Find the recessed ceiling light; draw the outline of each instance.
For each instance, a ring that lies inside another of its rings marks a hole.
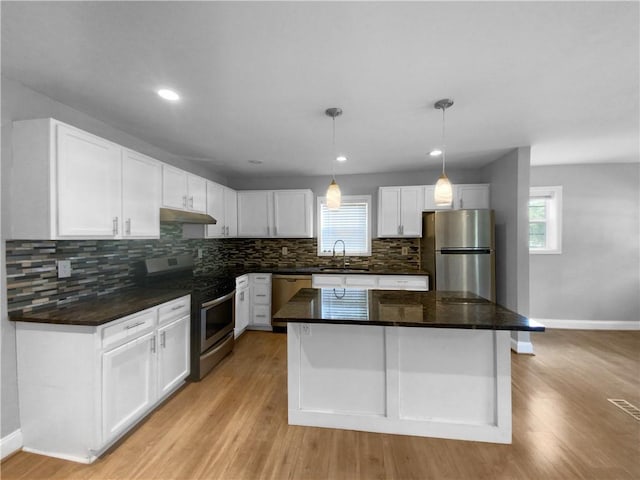
[[[443,151],[437,148],[435,149],[434,149],[428,154],[433,157],[442,155]]]
[[[180,99],[180,97],[175,91],[167,89],[161,89],[157,91],[157,93],[160,97],[166,100],[172,101],[176,101]]]
[[[336,161],[341,162],[345,162],[347,160],[346,156],[342,155],[339,155],[336,157]]]

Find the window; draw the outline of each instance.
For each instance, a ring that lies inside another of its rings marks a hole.
[[[561,236],[562,186],[553,186],[549,187],[531,187],[529,201],[529,245],[530,253],[543,254],[557,254],[561,253]]]
[[[326,197],[318,197],[318,256],[332,256],[334,244],[339,240],[345,241],[345,256],[371,256],[370,215],[371,196],[343,196],[340,208],[336,210],[329,210],[326,205]],[[342,244],[338,243],[336,247],[336,254],[342,254]]]

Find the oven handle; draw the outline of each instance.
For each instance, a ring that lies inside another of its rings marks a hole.
[[[208,309],[218,305],[232,298],[236,294],[235,290],[232,291],[232,292],[224,296],[208,302],[202,304],[201,309]]]

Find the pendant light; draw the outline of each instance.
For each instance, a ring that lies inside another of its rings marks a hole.
[[[333,108],[328,108],[325,112],[326,115],[332,117],[333,121],[333,139],[332,143],[333,147],[332,172],[332,180],[327,190],[326,196],[327,208],[331,210],[335,210],[340,208],[341,200],[341,192],[339,187],[335,180],[335,163],[336,159],[335,138],[335,118],[342,115],[342,109],[335,107]],[[341,162],[347,159],[343,156],[341,156]]]
[[[442,163],[442,173],[438,179],[434,191],[434,201],[437,206],[452,206],[453,192],[452,185],[445,172],[445,158],[446,154],[445,137],[445,110],[453,105],[453,100],[449,99],[441,99],[434,104],[434,108],[442,110],[442,143],[441,147]]]

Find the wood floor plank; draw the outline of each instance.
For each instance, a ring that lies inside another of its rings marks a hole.
[[[0,475],[3,480],[71,479],[94,480],[179,480],[328,479],[332,480],[407,479],[489,479],[493,480],[538,479],[640,479],[640,423],[608,402],[606,398],[622,398],[640,407],[640,332],[617,332],[552,330],[532,335],[536,356],[512,355],[513,444],[504,445],[294,426],[287,425],[286,335],[249,331],[239,339],[234,352],[201,382],[187,385],[156,411],[131,434],[91,466],[20,452],[0,464]]]

